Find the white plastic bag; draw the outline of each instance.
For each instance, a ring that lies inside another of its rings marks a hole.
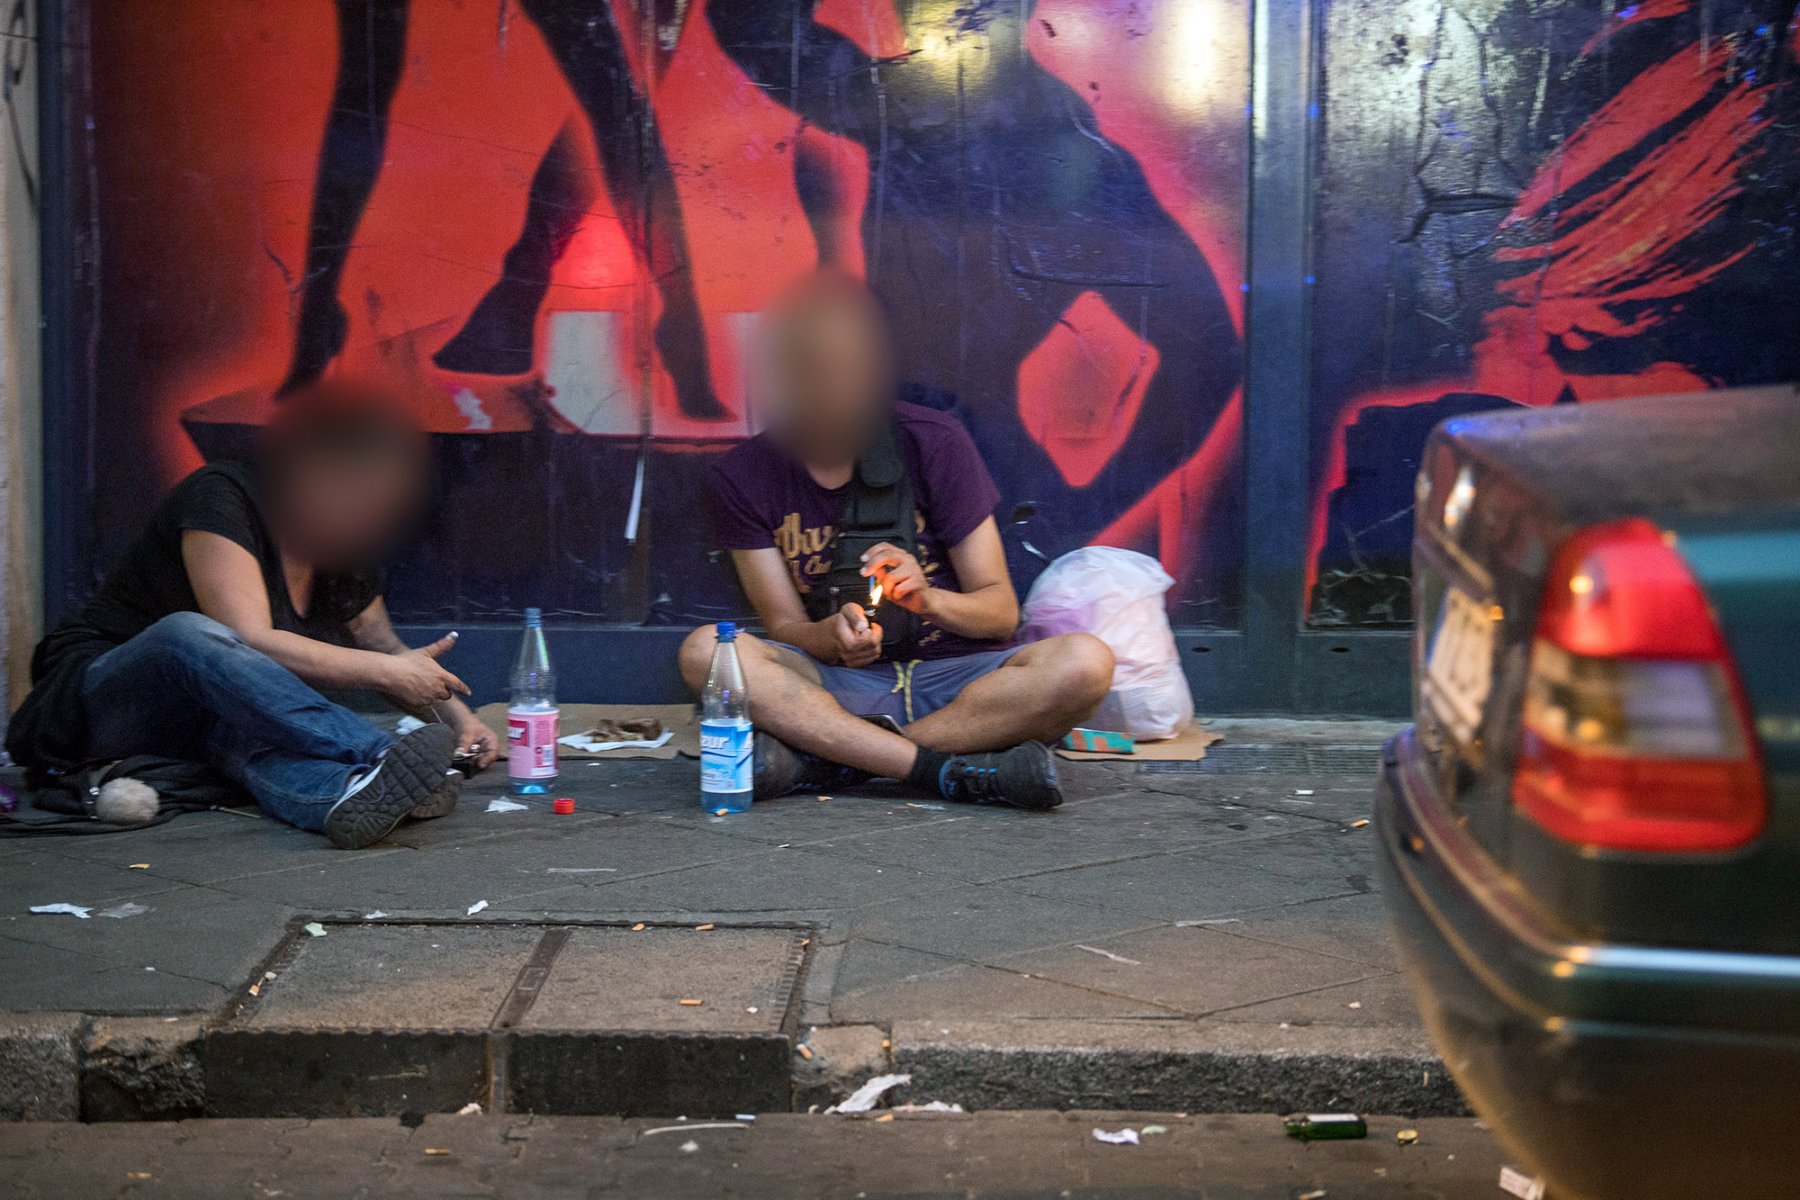
[[[1093,728],[1121,732],[1146,741],[1173,737],[1193,721],[1192,697],[1164,608],[1163,596],[1174,582],[1152,557],[1113,547],[1089,546],[1057,558],[1035,581],[1024,604],[1022,634],[1029,641],[1072,632],[1088,632],[1102,639],[1114,653],[1116,665],[1111,690],[1087,725]]]

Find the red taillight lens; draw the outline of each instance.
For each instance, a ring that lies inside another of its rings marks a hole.
[[[1554,559],[1541,608],[1526,691],[1524,731],[1514,777],[1514,801],[1546,830],[1568,841],[1607,849],[1673,852],[1721,851],[1744,845],[1760,834],[1766,818],[1766,786],[1733,664],[1698,583],[1662,532],[1645,520],[1634,519],[1586,529],[1567,540]]]

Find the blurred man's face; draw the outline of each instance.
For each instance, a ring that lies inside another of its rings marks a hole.
[[[349,570],[378,565],[408,532],[418,512],[424,484],[423,474],[415,463],[392,454],[320,456],[301,459],[285,476],[277,503],[282,542],[307,561],[329,570]]]
[[[776,317],[771,340],[772,432],[782,446],[809,463],[836,464],[853,458],[866,448],[887,416],[894,391],[892,353],[885,326],[872,298],[842,283],[804,292]]]

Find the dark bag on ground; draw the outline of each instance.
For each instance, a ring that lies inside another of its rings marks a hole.
[[[30,778],[32,805],[47,815],[0,814],[0,838],[118,832],[161,824],[184,813],[248,805],[248,797],[209,765],[144,755],[115,760],[94,760],[58,774],[33,772]],[[119,789],[108,792],[106,785],[128,780],[141,784],[154,791],[154,805],[140,792],[134,797],[133,819],[125,822],[108,819],[119,815],[108,803]]]

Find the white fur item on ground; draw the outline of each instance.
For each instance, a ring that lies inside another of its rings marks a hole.
[[[125,825],[141,824],[153,819],[157,814],[160,804],[158,793],[150,785],[132,777],[119,777],[102,784],[95,802],[95,814],[97,819],[108,824]]]

